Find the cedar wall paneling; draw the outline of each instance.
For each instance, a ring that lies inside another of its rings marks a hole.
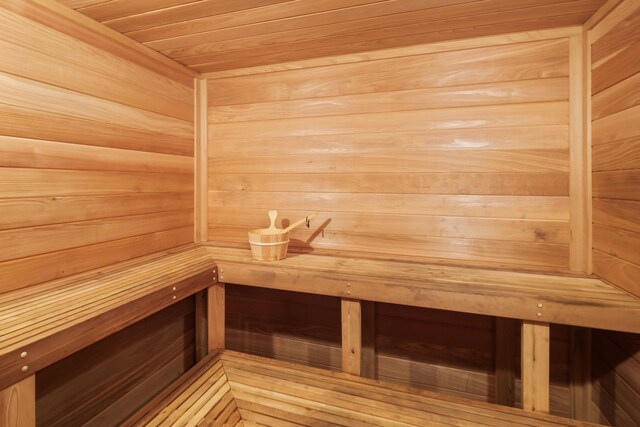
[[[267,209],[279,209],[279,226],[315,210],[322,212],[309,229],[301,228],[292,233],[291,250],[338,252],[401,259],[427,258],[484,265],[545,270],[570,269],[569,40],[566,32],[539,41],[535,35],[506,37],[390,51],[346,58],[336,56],[334,65],[318,66],[308,63],[208,75],[209,240],[213,245],[247,247],[247,230],[268,225]]]
[[[625,7],[628,11],[625,18],[596,39],[591,46],[592,82],[593,205],[593,252],[594,272],[606,280],[619,286],[633,294],[640,296],[640,2],[626,1],[619,9]],[[601,35],[601,28],[609,21],[603,21],[591,34]]]
[[[387,304],[375,304],[375,336],[377,375],[379,379],[452,395],[490,402],[494,401],[494,322],[492,317]],[[341,370],[341,345],[340,300],[336,298],[240,286],[226,285],[226,346],[230,349],[333,370]],[[569,411],[568,366],[568,328],[554,325],[551,337],[551,413],[568,417]],[[517,405],[519,405],[520,383],[519,378],[516,382]],[[514,346],[515,358],[519,360],[519,346]]]
[[[623,2],[591,31],[592,101],[593,220],[593,256],[594,272],[604,279],[640,297],[640,1],[628,0]],[[616,426],[629,427],[640,425],[640,336],[606,331],[594,331],[593,385],[594,418],[598,421]]]
[[[194,364],[194,298],[188,298],[173,305],[38,372],[36,376],[37,408],[37,425],[42,426],[115,426],[127,418]]]
[[[8,291],[150,253],[193,241],[193,77],[128,44],[133,43],[105,33],[103,27],[56,3],[30,0],[9,3],[0,9],[0,184],[0,292]]]
[[[593,359],[593,385],[594,421],[617,427],[637,427],[640,423],[640,408],[638,404],[640,400],[640,335],[621,333],[609,331],[593,330],[593,337],[594,350]]]

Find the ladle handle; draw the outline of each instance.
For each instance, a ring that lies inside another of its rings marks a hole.
[[[311,220],[313,218],[318,215],[318,211],[314,213],[309,215],[304,218],[301,219],[288,226],[284,231],[286,232],[290,231],[295,228],[307,221]]]
[[[270,231],[278,231],[278,230],[275,225],[275,222],[278,214],[277,210],[270,210],[268,213],[268,215],[270,219],[270,225],[268,229]]]

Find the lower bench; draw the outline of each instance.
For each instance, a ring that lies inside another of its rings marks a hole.
[[[453,397],[319,369],[301,366],[230,351],[208,356],[131,418],[125,425],[130,426],[319,426],[475,426],[527,426],[531,427],[560,426],[588,426],[592,424],[491,404]]]
[[[24,383],[24,388],[29,388],[29,382],[36,372],[75,352],[215,283],[215,263],[204,248],[198,245],[188,245],[92,271],[3,294],[0,300],[0,402],[14,394],[8,387],[21,388],[19,381]]]

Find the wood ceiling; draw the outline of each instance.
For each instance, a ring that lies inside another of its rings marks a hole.
[[[437,41],[583,24],[606,0],[320,0],[59,0],[64,4],[200,72],[233,69]]]

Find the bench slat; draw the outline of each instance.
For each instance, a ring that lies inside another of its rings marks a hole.
[[[213,284],[213,272],[217,266],[203,246],[189,245],[184,247],[115,265],[107,269],[82,274],[0,295],[0,388],[11,384],[89,345]]]
[[[577,326],[640,333],[640,299],[595,277],[575,274],[546,274],[424,264],[420,263],[306,254],[297,254],[276,263],[252,260],[249,250],[208,246],[209,251],[218,264],[221,282],[267,288],[422,307]]]

